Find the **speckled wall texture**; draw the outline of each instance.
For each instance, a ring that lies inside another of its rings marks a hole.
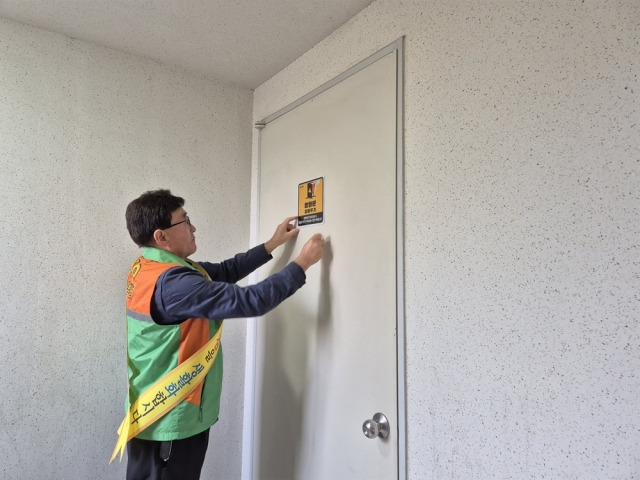
[[[257,89],[254,96],[254,121],[270,115],[403,35],[405,40],[405,218],[408,424],[408,466],[410,479],[640,479],[640,178],[639,58],[640,2],[633,0],[595,1],[379,0],[284,70]]]
[[[116,439],[116,429],[124,414],[126,382],[124,283],[130,264],[140,252],[128,236],[123,219],[126,204],[145,190],[166,186],[187,199],[186,208],[197,227],[199,251],[193,258],[215,260],[248,246],[252,91],[225,85],[153,62],[5,21],[0,22],[0,203],[3,213],[0,230],[0,392],[0,479],[124,479],[124,463],[106,466]],[[213,478],[239,478],[241,462],[241,433],[244,360],[244,323],[231,321],[225,331],[226,376],[221,419],[212,435],[205,474]]]

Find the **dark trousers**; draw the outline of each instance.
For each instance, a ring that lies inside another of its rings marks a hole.
[[[201,433],[185,439],[170,441],[155,441],[132,438],[127,445],[127,454],[128,458],[126,480],[199,480],[201,471],[204,461],[209,439],[209,428]]]

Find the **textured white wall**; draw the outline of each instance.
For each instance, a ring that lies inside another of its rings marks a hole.
[[[639,114],[640,2],[624,0],[602,2],[431,0],[379,0],[254,92],[254,121],[270,115],[401,36],[406,35],[405,75],[406,277],[409,478],[416,479],[512,479],[535,478],[574,479],[628,479],[640,476],[640,335],[639,200],[640,118]],[[256,138],[254,133],[254,176],[256,171]]]
[[[250,90],[217,84],[205,78],[96,46],[0,20],[0,205],[3,212],[0,229],[0,390],[3,396],[0,406],[0,476],[4,479],[123,479],[125,461],[107,466],[122,416],[126,389],[124,284],[128,268],[139,252],[126,232],[124,213],[127,203],[147,189],[166,187],[187,199],[186,207],[197,228],[199,250],[194,258],[215,260],[248,246],[252,94]],[[245,325],[241,320],[225,328],[226,381],[220,423],[213,429],[205,473],[212,478],[240,478]]]

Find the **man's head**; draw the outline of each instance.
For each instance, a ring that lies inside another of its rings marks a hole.
[[[193,234],[196,229],[191,223],[183,207],[185,199],[172,195],[169,190],[162,189],[146,192],[128,205],[125,213],[127,228],[131,237],[138,246],[150,246],[163,249],[185,258],[192,254],[196,251],[195,237]]]

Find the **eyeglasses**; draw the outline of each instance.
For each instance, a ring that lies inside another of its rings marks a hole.
[[[165,229],[171,228],[178,225],[185,223],[190,227],[192,226],[189,216],[186,216],[185,220],[172,224],[168,227]]]

